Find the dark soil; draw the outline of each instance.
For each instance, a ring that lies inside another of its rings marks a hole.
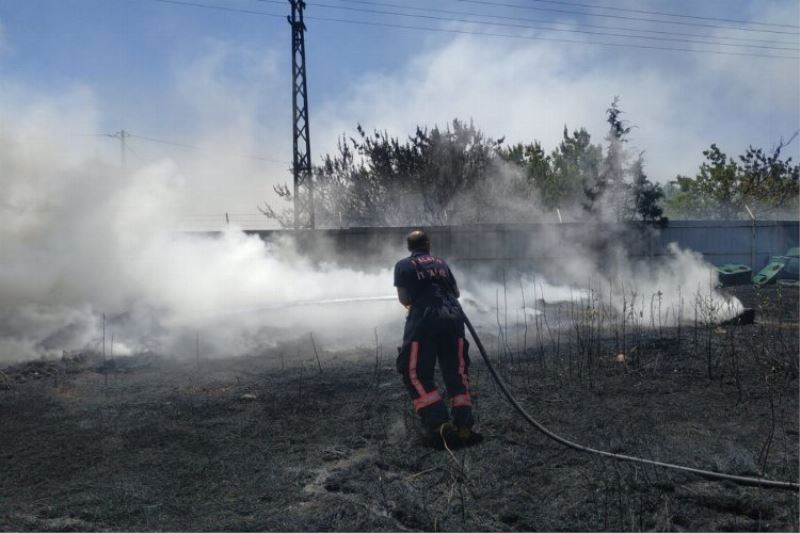
[[[567,449],[530,428],[500,396],[473,346],[472,381],[483,444],[451,453],[424,447],[388,347],[358,354],[323,354],[319,367],[313,353],[282,368],[280,353],[221,361],[177,361],[147,354],[108,361],[90,354],[55,362],[35,362],[6,368],[0,376],[0,530],[654,530],[798,531],[798,492],[738,486],[670,470],[621,463]],[[606,450],[741,475],[798,482],[798,336],[796,288],[788,297],[774,289],[736,289],[742,300],[769,301],[770,313],[757,315],[755,325],[721,327],[709,323],[657,330],[633,327],[626,331],[581,329],[580,323],[557,338],[531,324],[525,347],[490,354],[520,400],[547,427],[575,441]],[[487,347],[504,344],[486,338]]]

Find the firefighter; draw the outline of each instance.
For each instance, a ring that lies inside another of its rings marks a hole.
[[[414,409],[428,432],[433,445],[455,447],[473,444],[481,441],[481,435],[472,430],[474,423],[468,373],[469,365],[468,349],[469,344],[465,338],[465,328],[458,299],[460,294],[455,278],[444,260],[430,254],[430,238],[421,230],[414,230],[407,235],[407,245],[411,255],[397,262],[394,271],[394,282],[400,303],[408,309],[402,346],[399,350],[397,367],[411,396]],[[442,394],[436,386],[434,374],[437,358],[442,373],[452,414],[452,418]]]

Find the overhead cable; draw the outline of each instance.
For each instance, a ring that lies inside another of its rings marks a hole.
[[[191,150],[204,151],[210,150],[206,147],[204,147],[191,145],[172,141],[128,133],[128,137],[155,143],[173,146]],[[280,160],[254,155],[243,155],[245,154],[236,156],[243,158],[285,164],[291,164],[287,161]]]
[[[795,36],[800,35],[799,31],[788,31],[769,29],[748,28],[716,25],[697,22],[681,21],[675,21],[619,15],[604,14],[562,9],[530,6],[530,5],[511,4],[486,0],[452,0],[458,2],[488,6],[512,8],[569,14],[585,16],[656,23],[702,27],[718,29],[765,33],[782,34]]]
[[[573,26],[607,30],[627,31],[651,34],[685,37],[695,37],[704,38],[709,36],[696,33],[690,33],[675,31],[656,30],[652,28],[636,28],[628,26],[614,26],[590,24],[584,22],[564,21],[541,19],[485,13],[478,13],[470,11],[453,10],[414,6],[374,0],[340,0],[340,2],[363,5],[389,7],[415,11],[419,11],[494,19]],[[773,44],[796,45],[796,42],[784,41],[777,41],[770,39],[731,37],[716,35],[712,37],[718,40],[735,41],[746,43],[764,43]]]
[[[796,25],[764,22],[749,20],[731,19],[716,17],[707,17],[682,13],[674,13],[644,10],[614,6],[606,6],[595,4],[591,4],[572,2],[561,0],[527,0],[532,2],[582,7],[592,9],[614,10],[614,11],[681,18],[741,24],[770,26],[775,27],[783,27],[796,29],[800,29],[800,26]]]
[[[350,24],[411,30],[466,35],[471,35],[554,42],[622,48],[684,52],[703,54],[767,58],[774,59],[786,59],[799,60],[799,56],[767,54],[687,48],[604,42],[600,41],[586,41],[549,37],[463,30],[443,28],[434,28],[393,23],[312,16],[305,15],[304,19]],[[285,15],[223,6],[204,4],[181,0],[151,0],[157,2],[166,3],[190,7],[241,13],[246,14],[285,18]]]
[[[208,5],[179,0],[152,0],[156,2],[185,6],[212,9],[231,12],[251,14],[263,16],[268,16],[282,18],[286,18],[285,14],[268,13],[266,12],[252,10],[216,5]],[[286,5],[282,1],[281,4]]]
[[[322,8],[373,14],[395,16],[444,22],[451,22],[515,28],[559,32],[573,33],[605,37],[642,39],[644,40],[676,42],[686,44],[693,44],[723,46],[741,48],[753,48],[788,51],[800,51],[797,47],[784,47],[765,45],[724,43],[719,41],[693,40],[655,36],[638,36],[627,34],[613,33],[574,29],[551,28],[506,22],[476,21],[432,15],[412,14],[378,9],[350,7],[316,2],[307,2],[307,5]],[[278,0],[258,0],[262,2],[282,3]]]

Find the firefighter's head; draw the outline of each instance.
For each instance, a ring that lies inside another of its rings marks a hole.
[[[424,231],[418,229],[410,232],[407,236],[407,247],[410,252],[430,252],[430,239]]]

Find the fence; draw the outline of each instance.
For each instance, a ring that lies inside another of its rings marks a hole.
[[[711,264],[742,263],[757,271],[769,261],[770,256],[785,254],[789,247],[798,246],[800,227],[797,221],[671,221],[667,227],[656,229],[638,224],[585,224],[581,223],[545,224],[510,224],[426,227],[436,252],[464,271],[479,268],[539,270],[546,266],[557,269],[560,262],[570,255],[590,256],[602,262],[605,254],[623,244],[628,255],[657,261],[668,253],[669,243],[701,253]],[[342,264],[350,266],[387,266],[387,262],[405,254],[404,238],[411,227],[377,227],[316,230],[312,231],[266,230],[248,231],[268,241],[280,236],[290,236],[296,240],[300,249],[314,260],[324,261],[334,257]]]

